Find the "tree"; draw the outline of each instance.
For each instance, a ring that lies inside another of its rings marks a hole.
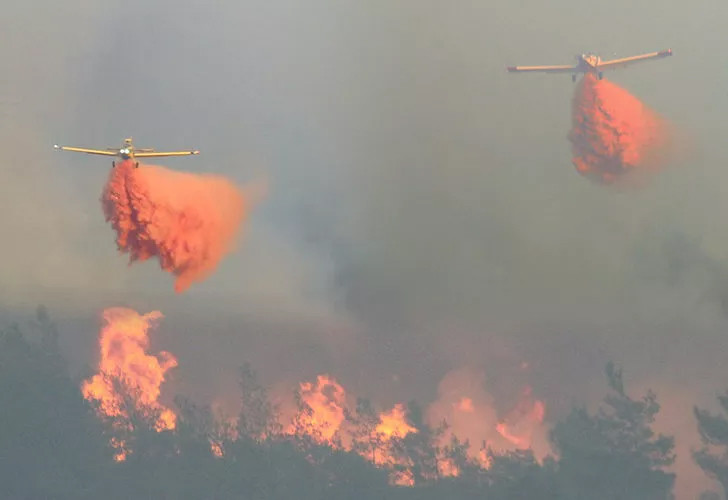
[[[608,362],[606,370],[610,392],[604,399],[605,406],[601,407],[595,415],[590,415],[585,408],[574,409],[566,419],[556,425],[551,433],[551,439],[559,456],[559,475],[561,498],[568,499],[586,498],[597,499],[671,499],[675,475],[664,471],[663,467],[670,465],[674,462],[674,438],[662,435],[655,435],[650,426],[660,408],[654,393],[650,391],[640,400],[631,399],[624,391],[621,371]]]
[[[411,475],[414,485],[420,485],[437,480],[441,476],[439,466],[440,451],[437,443],[446,430],[446,423],[433,429],[426,423],[421,407],[414,401],[410,401],[407,406],[406,414],[408,422],[415,430],[402,437],[391,440],[391,448],[396,460],[395,470],[407,475]]]
[[[242,406],[238,422],[238,431],[239,435],[259,442],[264,439],[277,435],[281,432],[281,426],[278,420],[278,408],[271,404],[268,398],[266,389],[258,382],[256,373],[247,361],[240,368],[240,384]]]
[[[109,468],[112,464],[112,454],[102,433],[102,424],[98,421],[68,373],[54,338],[56,331],[47,314],[38,314],[46,333],[38,344],[26,339],[16,325],[0,332],[0,448],[0,482],[5,498],[104,498],[105,486],[111,479]]]
[[[489,454],[490,466],[485,475],[489,478],[489,497],[500,499],[515,498],[537,498],[541,500],[561,500],[558,488],[556,462],[550,457],[544,460],[543,466],[537,462],[531,450],[519,450],[500,454]]]
[[[345,416],[346,420],[350,425],[350,434],[352,438],[352,450],[365,457],[373,463],[376,463],[380,460],[386,444],[382,434],[377,432],[377,427],[380,422],[380,418],[370,401],[364,398],[357,398],[357,403],[354,413],[345,408]]]
[[[697,420],[699,433],[704,444],[703,448],[694,452],[693,457],[696,462],[707,475],[717,480],[724,490],[724,494],[728,496],[728,419],[722,415],[715,415],[706,410],[695,407],[694,413]],[[717,398],[724,412],[728,412],[728,393]],[[724,449],[720,454],[712,453],[710,447]]]

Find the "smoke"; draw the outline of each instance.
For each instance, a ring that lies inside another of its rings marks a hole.
[[[463,367],[450,371],[438,384],[438,399],[428,407],[428,419],[433,425],[444,419],[449,425],[448,433],[469,441],[469,452],[472,457],[479,457],[483,445],[497,452],[501,452],[517,449],[531,449],[536,457],[541,459],[551,452],[547,437],[547,430],[543,423],[545,407],[543,402],[533,397],[531,386],[525,386],[518,398],[516,406],[499,416],[496,407],[495,397],[485,389],[485,372],[469,367]]]
[[[250,204],[239,189],[223,177],[175,172],[162,167],[146,165],[135,169],[131,161],[125,161],[112,170],[102,196],[102,203],[105,216],[117,233],[117,245],[121,251],[130,254],[130,263],[141,261],[157,256],[163,269],[176,275],[175,290],[179,293],[184,291],[194,282],[203,280],[214,271],[221,259],[233,249],[234,238]]]
[[[573,163],[579,173],[599,183],[612,184],[623,182],[627,178],[638,181],[634,174],[654,173],[662,167],[666,158],[668,139],[667,126],[657,114],[624,89],[606,80],[598,80],[593,74],[586,74],[576,88],[572,105],[572,116],[573,128],[568,137],[572,144]],[[640,175],[642,182],[646,178]]]
[[[657,3],[615,2],[597,12],[582,0],[561,0],[560,6],[532,3],[528,14],[511,2],[446,4],[437,2],[349,3],[333,8],[320,0],[306,6],[287,0],[280,4],[256,0],[209,9],[203,3],[132,3],[150,14],[117,22],[131,6],[74,2],[63,6],[66,22],[58,23],[58,5],[31,9],[28,3],[10,1],[5,32],[10,42],[0,49],[10,67],[2,84],[7,105],[3,104],[3,194],[9,209],[4,211],[3,303],[18,307],[46,300],[54,316],[72,317],[61,324],[64,349],[76,356],[95,343],[94,312],[109,303],[164,310],[173,329],[169,350],[193,361],[179,368],[181,391],[212,397],[226,385],[234,395],[236,364],[245,356],[257,358],[267,380],[300,380],[311,371],[332,373],[349,389],[390,399],[429,398],[444,374],[468,361],[482,361],[490,378],[487,391],[500,403],[500,391],[516,395],[523,384],[509,384],[503,351],[510,349],[534,362],[533,392],[546,402],[548,424],[575,401],[600,397],[604,388],[601,366],[605,356],[620,360],[633,377],[661,378],[678,371],[688,386],[722,390],[727,372],[719,358],[727,347],[724,318],[694,303],[705,279],[693,253],[677,251],[688,262],[678,284],[645,283],[644,271],[664,263],[660,243],[641,234],[649,222],[665,232],[699,237],[702,249],[723,269],[728,253],[728,239],[714,215],[728,211],[723,123],[728,102],[708,47],[721,47],[721,2],[699,14],[689,3],[660,11],[662,22],[652,23]],[[98,209],[97,194],[108,174],[91,158],[42,155],[57,140],[75,140],[102,145],[131,133],[155,142],[192,141],[227,176],[248,175],[252,157],[264,162],[277,187],[266,219],[259,213],[249,228],[247,250],[222,261],[228,268],[191,293],[173,297],[152,293],[156,280],[137,279],[144,266],[124,272]],[[676,123],[695,134],[700,157],[691,157],[691,168],[662,173],[638,196],[616,196],[561,167],[572,159],[564,133],[571,126],[568,105],[573,86],[567,77],[511,78],[502,67],[522,61],[557,63],[585,40],[598,49],[628,55],[654,44],[671,44],[680,51],[676,58],[618,73],[619,82]],[[341,342],[349,315],[355,316],[357,344],[342,354]],[[633,263],[632,248],[648,247],[644,261]],[[202,295],[206,286],[226,289],[212,297]],[[663,412],[676,413],[687,407],[665,404]],[[317,292],[335,278],[332,295]],[[614,25],[627,26],[623,37],[614,37]],[[118,78],[121,66],[135,78]],[[172,10],[170,22],[153,24]]]

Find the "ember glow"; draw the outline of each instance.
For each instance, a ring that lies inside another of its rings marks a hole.
[[[666,161],[669,134],[666,122],[637,98],[622,88],[605,79],[599,80],[592,74],[586,74],[576,88],[572,104],[572,129],[568,137],[572,145],[573,163],[579,173],[600,184],[617,184],[629,179],[634,182],[644,182],[645,176],[661,169]]]
[[[124,161],[112,169],[101,198],[104,215],[117,233],[117,243],[119,250],[130,255],[130,263],[158,257],[162,268],[176,276],[175,289],[178,293],[185,291],[192,283],[205,279],[213,272],[222,258],[233,249],[235,237],[251,203],[238,188],[224,177],[177,172],[159,166],[143,165],[136,169],[131,161]]]

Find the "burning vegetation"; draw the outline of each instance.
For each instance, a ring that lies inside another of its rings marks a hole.
[[[228,418],[218,434],[209,437],[210,449],[217,458],[225,455],[227,446],[242,437],[256,441],[291,439],[300,445],[323,446],[358,454],[375,465],[389,471],[391,482],[402,485],[413,485],[418,480],[443,476],[457,476],[466,461],[470,466],[488,468],[489,453],[531,449],[532,433],[542,431],[544,404],[532,397],[530,388],[526,388],[516,408],[496,421],[493,407],[473,404],[473,397],[483,399],[483,393],[469,393],[454,387],[459,403],[451,406],[449,415],[443,415],[437,410],[443,403],[438,399],[427,416],[418,407],[399,403],[378,413],[369,402],[361,399],[354,401],[341,384],[328,374],[321,374],[313,381],[301,382],[294,393],[295,409],[288,425],[283,425],[281,412],[268,401],[265,390],[258,385],[253,372],[248,368],[242,372],[241,388],[243,392],[242,411],[237,420]],[[149,330],[154,322],[163,316],[157,311],[142,315],[126,308],[109,308],[102,313],[104,324],[99,336],[100,355],[98,373],[83,383],[81,389],[85,398],[96,403],[99,416],[112,422],[118,434],[111,437],[111,443],[118,451],[116,459],[122,461],[134,450],[127,437],[141,418],[147,420],[157,432],[173,431],[179,416],[158,401],[166,373],[178,364],[174,355],[163,351],[156,355],[149,354]],[[422,469],[411,454],[423,446],[432,446],[436,452],[430,457],[429,468]],[[467,436],[459,458],[452,456],[454,443],[460,444],[458,434]],[[479,445],[470,446],[470,438],[481,440]],[[479,380],[469,382],[469,388],[477,387]],[[452,393],[448,392],[444,399],[445,406]],[[446,422],[451,416],[454,426]]]
[[[165,379],[165,374],[172,368],[177,366],[177,359],[170,353],[163,351],[155,356],[147,353],[149,346],[148,331],[154,321],[161,318],[162,314],[157,311],[142,315],[130,309],[122,308],[110,308],[103,312],[102,317],[105,323],[99,335],[100,358],[98,364],[98,373],[82,384],[81,391],[86,399],[97,403],[97,411],[102,418],[110,419],[120,431],[129,431],[133,426],[133,422],[139,413],[145,414],[145,418],[153,417],[155,429],[159,431],[175,429],[176,421],[175,413],[159,403],[160,388]],[[124,460],[129,451],[124,440],[117,437],[112,439],[113,446],[120,450],[116,460]]]
[[[170,407],[159,401],[164,381],[174,364],[172,354],[150,354],[148,334],[159,313],[141,315],[126,309],[108,309],[100,336],[99,373],[80,383],[70,377],[58,349],[56,331],[46,322],[40,324],[40,340],[31,342],[16,328],[0,329],[0,467],[4,494],[9,498],[260,498],[333,500],[343,498],[407,500],[413,498],[536,498],[554,500],[585,498],[671,498],[675,476],[669,469],[675,458],[673,437],[657,434],[652,428],[660,407],[653,392],[634,398],[627,393],[620,369],[607,365],[609,392],[595,414],[579,406],[553,425],[548,434],[549,453],[540,458],[536,449],[543,434],[543,404],[526,388],[511,411],[497,412],[491,395],[483,389],[480,372],[461,368],[450,373],[439,383],[437,400],[425,410],[414,402],[378,409],[366,399],[354,398],[330,374],[297,384],[298,401],[292,412],[280,412],[281,402],[272,400],[247,364],[240,371],[240,412],[234,419],[178,396]],[[712,477],[724,481],[727,416],[695,409],[696,423],[707,446],[695,453],[696,462]],[[469,436],[479,440],[472,448]]]

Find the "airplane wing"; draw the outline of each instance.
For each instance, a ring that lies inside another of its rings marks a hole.
[[[558,73],[573,73],[577,71],[577,67],[568,65],[552,65],[548,66],[511,66],[506,69],[510,72],[535,72]]]
[[[623,58],[600,62],[597,67],[600,69],[609,69],[623,67],[634,63],[652,59],[662,58],[673,55],[671,49],[649,53],[640,55]]]
[[[111,156],[118,156],[118,149],[112,150],[102,150],[74,147],[53,145],[55,149],[57,149],[66,151],[79,152],[83,153],[100,155]]]
[[[135,152],[134,157],[138,158],[161,157],[177,156],[196,155],[200,152],[194,149],[193,151],[187,151],[165,152]]]

